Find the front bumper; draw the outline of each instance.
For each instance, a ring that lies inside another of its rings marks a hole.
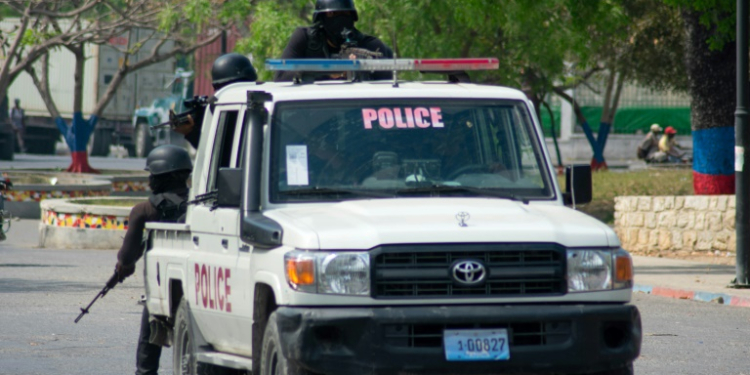
[[[316,373],[335,374],[487,374],[508,373],[523,374],[592,373],[620,368],[629,364],[639,356],[641,341],[641,322],[637,307],[630,305],[495,305],[491,306],[445,306],[366,308],[307,308],[281,307],[276,311],[283,356]],[[484,362],[450,362],[446,361],[442,341],[442,331],[447,328],[469,329],[476,328],[507,328],[510,342],[510,359],[506,361]]]

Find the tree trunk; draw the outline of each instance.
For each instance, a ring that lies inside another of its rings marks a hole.
[[[91,115],[87,121],[83,117],[83,76],[85,64],[85,59],[84,44],[66,47],[74,54],[76,59],[74,76],[73,117],[70,126],[66,124],[63,118],[59,117],[55,119],[57,127],[62,133],[71,153],[72,162],[66,171],[74,173],[99,173],[99,171],[91,167],[88,160],[88,152],[87,145],[99,118],[95,115]]]
[[[72,122],[70,126],[66,123],[65,119],[61,116],[52,98],[49,83],[48,69],[49,63],[49,55],[42,56],[41,79],[37,74],[33,67],[27,67],[27,71],[31,77],[34,84],[37,88],[49,112],[55,120],[56,125],[63,136],[71,152],[72,161],[66,171],[76,173],[100,173],[91,167],[88,162],[87,145],[89,139],[98,120],[98,116],[92,115],[88,120],[84,120],[81,110],[82,106],[82,100],[74,101],[75,105],[78,110],[74,112]],[[76,91],[81,91],[81,99],[82,97],[82,86],[76,85]],[[81,60],[83,63],[85,56],[81,55]],[[78,63],[75,71],[78,72]]]
[[[718,194],[735,194],[734,152],[734,113],[736,105],[736,46],[734,42],[725,44],[722,50],[711,51],[707,42],[713,31],[699,24],[700,14],[693,12],[684,12],[683,16],[688,34],[686,50],[686,63],[690,94],[692,98],[691,113],[694,158],[693,169],[695,194],[703,195]]]
[[[22,40],[29,23],[29,17],[30,5],[29,5],[21,18],[21,22],[12,43],[8,49],[4,51],[7,57],[0,66],[0,103],[2,103],[6,97],[8,88],[13,82],[16,77],[17,73],[15,75],[11,73],[11,66],[16,59],[14,57],[21,47]]]
[[[553,91],[559,96],[570,103],[573,107],[577,119],[593,151],[593,156],[590,164],[593,171],[602,170],[606,170],[608,167],[603,155],[603,149],[604,145],[600,144],[595,137],[591,128],[577,101],[569,95],[560,87],[554,87]]]

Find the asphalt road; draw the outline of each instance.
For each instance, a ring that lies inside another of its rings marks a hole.
[[[0,244],[0,375],[42,375],[77,374],[92,375],[133,373],[141,307],[136,304],[142,292],[141,264],[135,275],[118,286],[92,307],[91,312],[77,324],[73,323],[81,307],[85,306],[97,293],[111,274],[115,261],[115,251],[36,249],[36,221],[15,221],[7,241]],[[644,334],[642,355],[636,363],[636,375],[750,375],[750,309],[635,294],[634,301],[642,313]],[[171,349],[163,353],[161,374],[171,374]]]
[[[92,307],[90,311],[78,324],[73,324],[80,307],[85,307],[104,285],[113,272],[116,259],[116,251],[80,250],[56,250],[35,248],[37,222],[26,220],[13,223],[8,240],[0,244],[0,329],[0,375],[41,375],[80,374],[84,375],[131,374],[135,371],[135,352],[142,309],[137,303],[143,293],[142,263],[138,264],[136,274],[112,290]],[[171,374],[171,348],[162,353],[162,374]]]

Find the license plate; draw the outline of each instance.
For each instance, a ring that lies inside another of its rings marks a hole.
[[[510,356],[507,329],[480,329],[476,330],[444,330],[444,343],[446,360],[451,361],[500,361],[509,360]]]

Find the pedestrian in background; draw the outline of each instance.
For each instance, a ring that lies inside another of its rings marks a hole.
[[[659,137],[663,130],[661,126],[657,124],[651,124],[650,131],[638,147],[637,152],[638,158],[644,160],[648,163],[658,163],[667,161],[667,154],[659,151]]]
[[[677,143],[675,136],[677,133],[676,129],[668,125],[664,132],[664,136],[660,139],[659,144],[659,151],[666,154],[669,162],[674,163],[681,163],[685,161],[684,159],[685,153],[682,146]]]
[[[14,107],[10,111],[10,118],[17,141],[18,147],[21,153],[26,153],[26,149],[24,141],[25,133],[25,114],[24,110],[20,106],[20,99],[16,98],[14,101],[15,103]]]

